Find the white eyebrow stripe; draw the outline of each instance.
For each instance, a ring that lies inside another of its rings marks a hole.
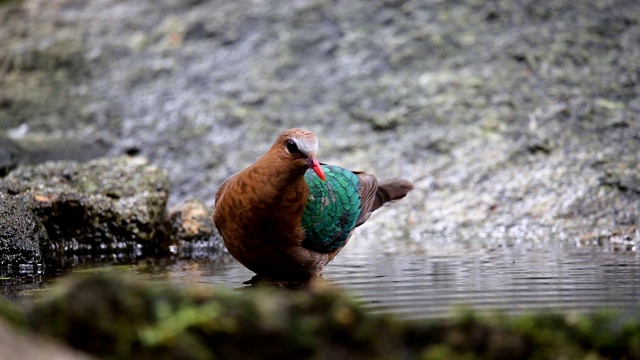
[[[307,155],[311,153],[317,153],[318,148],[318,144],[317,140],[313,139],[299,138],[293,138],[292,140],[295,142],[298,148],[303,154]]]

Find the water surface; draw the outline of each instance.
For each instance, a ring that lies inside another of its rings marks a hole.
[[[324,279],[352,294],[374,313],[392,313],[404,318],[420,319],[451,316],[460,306],[483,311],[498,311],[510,314],[544,310],[581,313],[605,309],[614,309],[631,312],[640,310],[640,257],[634,252],[605,251],[600,247],[583,247],[563,246],[550,248],[542,247],[519,247],[463,251],[430,251],[420,254],[398,254],[374,255],[346,249],[325,270]],[[225,261],[179,261],[164,268],[153,270],[177,282],[221,285],[234,288],[243,287],[242,282],[251,278],[252,273],[231,259]]]
[[[567,313],[581,313],[609,309],[631,312],[640,311],[640,255],[633,251],[611,251],[599,246],[581,247],[543,244],[538,246],[524,245],[506,247],[469,249],[461,246],[436,247],[416,253],[402,252],[377,252],[365,247],[347,247],[325,270],[323,280],[351,294],[373,313],[390,313],[406,319],[438,318],[451,316],[462,307],[482,311],[497,311],[508,314],[547,311]],[[118,266],[118,270],[128,272],[146,281],[170,281],[177,284],[195,284],[219,286],[235,289],[246,287],[243,282],[251,278],[254,274],[227,255],[197,260],[141,259],[132,265]],[[30,279],[4,278],[0,285],[0,293],[16,302],[29,303],[44,293],[58,278],[37,277]],[[91,271],[106,264],[89,262],[73,271]]]

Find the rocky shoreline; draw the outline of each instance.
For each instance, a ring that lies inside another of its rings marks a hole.
[[[596,242],[618,249],[616,233],[633,235],[622,247],[636,248],[640,198],[637,166],[640,161],[639,87],[640,51],[640,6],[634,0],[598,0],[588,5],[571,2],[504,1],[474,2],[357,1],[344,6],[318,0],[297,1],[292,7],[272,2],[165,1],[159,6],[154,0],[122,3],[53,0],[45,4],[32,0],[21,3],[6,2],[1,8],[0,103],[0,175],[17,166],[53,160],[78,160],[138,155],[166,171],[172,183],[170,208],[196,198],[211,207],[216,187],[231,174],[253,162],[268,147],[279,132],[288,127],[307,127],[320,137],[319,160],[373,173],[382,178],[403,177],[417,184],[412,200],[399,204],[366,224],[364,236],[385,232],[390,245],[378,244],[374,251],[387,253],[400,246],[427,251],[452,242],[490,247],[519,243]]]
[[[0,180],[0,209],[3,213],[0,222],[1,233],[0,262],[4,276],[27,275],[46,266],[54,269],[72,267],[74,263],[69,263],[68,258],[111,256],[126,261],[133,261],[144,254],[175,255],[193,252],[194,247],[220,251],[223,247],[211,218],[211,210],[201,203],[194,201],[183,204],[168,212],[166,206],[170,190],[168,175],[142,158],[121,157],[96,159],[83,163],[69,161],[47,162],[37,165],[19,167]],[[215,251],[209,251],[208,256],[215,256]]]

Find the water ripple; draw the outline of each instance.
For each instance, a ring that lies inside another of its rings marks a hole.
[[[450,251],[433,251],[423,254],[390,254],[376,255],[345,250],[325,270],[324,279],[355,296],[371,313],[391,313],[403,318],[416,319],[449,317],[461,306],[481,311],[496,311],[513,314],[537,311],[576,312],[590,312],[602,309],[614,309],[631,312],[640,310],[640,263],[638,253],[608,252],[600,248],[559,247],[508,248]],[[234,288],[243,287],[242,282],[251,278],[253,274],[231,259],[225,262],[186,263],[167,269],[164,273],[173,280],[184,283],[222,284]]]
[[[585,312],[608,308],[630,311],[640,310],[640,266],[636,255],[607,253],[597,249],[554,248],[550,249],[505,249],[489,252],[451,254],[428,256],[345,256],[326,269],[325,278],[352,293],[370,310],[377,313],[393,313],[406,318],[435,318],[451,315],[456,308],[465,307],[486,311],[498,311],[506,313],[519,313],[544,310],[564,312]]]

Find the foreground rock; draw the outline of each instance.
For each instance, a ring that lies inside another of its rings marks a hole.
[[[216,228],[212,218],[212,208],[200,201],[196,200],[190,200],[169,209],[166,225],[166,243],[173,247],[171,252],[177,253],[179,257],[196,258],[209,258],[214,254],[218,254],[222,251],[224,247],[222,239]]]
[[[84,163],[65,161],[44,163],[34,166],[26,166],[17,168],[0,181],[0,191],[28,205],[44,225],[52,245],[41,249],[50,257],[58,253],[63,254],[67,249],[77,252],[101,249],[114,250],[133,247],[137,244],[152,244],[164,219],[165,208],[169,192],[169,181],[166,173],[156,167],[150,165],[140,158],[120,157],[122,158],[100,159]],[[23,214],[28,218],[29,214]]]
[[[0,350],[2,359],[19,359],[42,360],[89,360],[94,358],[78,351],[64,346],[40,336],[18,330],[9,326],[5,321],[0,320]]]
[[[464,359],[585,358],[640,358],[640,317],[636,314],[630,317],[615,315],[545,315],[511,318],[480,318],[470,314],[445,322],[407,323],[384,317],[370,315],[345,295],[322,283],[311,284],[308,288],[295,291],[261,288],[233,292],[209,287],[191,287],[144,283],[105,272],[68,279],[56,288],[26,313],[14,308],[9,312],[0,300],[0,317],[8,318],[15,324],[63,341],[71,346],[101,358],[136,359],[210,359],[214,358],[275,359],[291,358],[300,359],[360,359],[383,358]]]
[[[33,268],[39,264],[41,260],[40,246],[48,244],[48,237],[43,225],[37,217],[36,218],[27,205],[11,196],[0,192],[0,275],[5,274],[18,273],[22,270],[32,272]]]

